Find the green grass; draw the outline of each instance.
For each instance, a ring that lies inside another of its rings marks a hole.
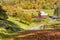
[[[48,17],[47,19],[41,19],[45,21],[43,21],[38,23],[33,22],[29,25],[27,25],[15,20],[15,18],[9,17],[9,19],[8,20],[13,22],[14,23],[18,25],[22,28],[26,30],[33,27],[38,25],[44,22],[44,23],[49,22],[49,21]],[[24,12],[29,14],[30,16],[33,12],[35,16],[36,15],[38,14],[37,10],[25,10]],[[50,15],[53,15],[53,10],[43,10]]]
[[[24,10],[24,12],[30,14],[31,16],[32,13],[36,15],[38,14],[38,11],[36,10]],[[53,9],[48,10],[50,9],[45,10],[47,9],[42,10],[50,15],[53,15],[54,11]]]
[[[51,16],[53,16],[54,10],[53,9],[51,10],[43,10]]]
[[[39,24],[37,23],[32,23],[29,25],[27,25],[15,20],[15,19],[11,17],[10,16],[8,20],[11,21],[16,24],[20,26],[20,28],[22,28],[26,30]]]

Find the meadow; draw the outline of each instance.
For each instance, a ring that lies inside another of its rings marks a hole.
[[[44,23],[42,22],[44,21],[38,22],[33,22],[29,25],[27,25],[16,20],[12,17],[8,17],[10,18],[8,20],[13,22],[14,23],[18,25],[22,28],[26,30],[28,30],[28,29],[38,25],[42,23]],[[38,14],[37,10],[24,10],[24,12],[28,13],[30,16],[32,13],[37,16]],[[53,10],[42,10],[45,12],[49,14],[49,15],[53,15]],[[45,19],[41,19],[44,20],[45,23],[46,22],[50,20],[47,18]],[[31,19],[33,19],[34,21],[34,18]],[[36,17],[35,20],[36,18],[37,19]]]

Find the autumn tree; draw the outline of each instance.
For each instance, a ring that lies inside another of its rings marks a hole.
[[[54,7],[54,2],[55,4],[56,0],[0,0],[1,1],[3,5],[14,5],[19,4],[20,7],[21,5],[21,7],[26,9],[30,9],[34,7],[36,8],[36,6],[40,6],[45,9],[53,9]]]
[[[20,19],[18,20],[24,22],[28,24],[32,23],[32,18],[30,14],[29,16],[29,14],[24,12],[22,8],[17,8],[16,11],[16,15],[17,13],[16,18]]]

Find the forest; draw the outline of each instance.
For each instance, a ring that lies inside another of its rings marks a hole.
[[[53,9],[57,0],[0,0],[0,1],[2,4],[3,5],[8,6],[6,5],[16,6],[23,7],[21,8],[28,9],[37,9],[38,7],[42,7],[44,9]]]

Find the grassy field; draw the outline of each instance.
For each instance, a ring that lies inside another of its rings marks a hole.
[[[53,16],[54,10],[43,10],[51,16]]]
[[[33,9],[34,10],[24,10],[24,12],[30,14],[31,16],[31,12],[32,13],[36,15],[38,14],[38,11]],[[48,10],[50,9],[45,10],[47,9],[42,10],[50,15],[53,15],[54,11],[53,9]]]
[[[11,21],[16,24],[20,26],[20,28],[24,28],[22,29],[26,30],[30,28],[38,25],[40,23],[32,23],[29,25],[27,25],[15,20],[15,19],[11,17],[10,16],[8,20]]]
[[[49,21],[48,17],[47,19],[43,19],[41,20],[45,20],[37,23],[33,22],[29,25],[27,25],[15,20],[15,18],[9,17],[9,19],[8,20],[13,22],[14,23],[18,25],[22,28],[26,30],[28,30],[28,29],[38,25],[44,22],[45,23]],[[35,16],[36,15],[39,13],[35,10],[24,10],[24,12],[30,14],[30,16],[32,12]],[[43,10],[50,15],[53,15],[53,10]]]

